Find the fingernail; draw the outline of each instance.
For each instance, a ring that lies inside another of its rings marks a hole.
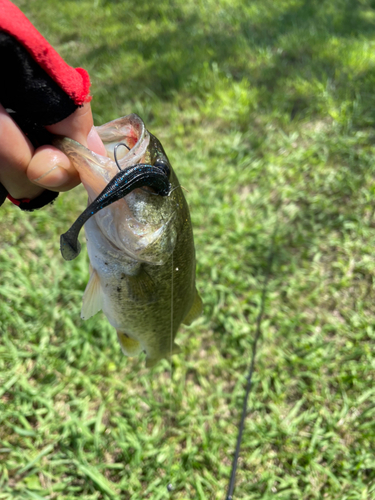
[[[69,181],[71,177],[66,169],[58,165],[55,165],[49,170],[37,178],[32,180],[32,182],[37,184],[45,188],[57,188],[64,185]]]
[[[105,148],[101,139],[97,131],[96,130],[95,126],[93,126],[90,131],[87,138],[87,145],[89,149],[98,154],[103,156],[107,156]]]

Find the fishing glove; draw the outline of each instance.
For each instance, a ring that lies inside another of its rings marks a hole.
[[[0,59],[3,69],[6,73],[6,78],[0,78],[0,102],[31,142],[35,148],[46,144],[50,144],[52,135],[43,127],[59,122],[73,113],[78,107],[91,100],[89,93],[90,82],[88,73],[82,68],[73,68],[67,64],[36,29],[19,9],[8,0],[0,0]],[[8,198],[21,209],[30,211],[42,207],[51,202],[57,197],[58,193],[46,190],[39,196],[32,200],[25,199],[16,200],[7,193],[4,187],[0,183],[0,205]]]

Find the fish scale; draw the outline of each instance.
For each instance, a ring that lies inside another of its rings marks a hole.
[[[142,350],[146,352],[146,366],[152,366],[159,360],[180,351],[174,340],[181,323],[189,324],[202,313],[202,303],[195,284],[195,252],[193,234],[188,206],[176,175],[159,140],[147,131],[142,120],[137,115],[132,114],[96,128],[107,150],[108,157],[101,157],[68,138],[60,139],[56,145],[69,157],[76,168],[89,195],[89,206],[118,173],[112,154],[114,144],[125,141],[127,137],[138,139],[121,160],[121,169],[147,163],[168,173],[170,186],[169,196],[162,196],[148,189],[137,188],[98,211],[84,225],[90,262],[90,278],[84,295],[81,315],[85,320],[102,309],[111,325],[116,329],[122,350],[128,356],[138,355]]]

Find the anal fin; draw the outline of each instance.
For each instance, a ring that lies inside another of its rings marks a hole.
[[[103,302],[102,291],[98,274],[90,264],[90,269],[91,275],[83,296],[83,302],[81,312],[81,318],[85,320],[91,317],[95,314],[102,309]]]
[[[142,350],[142,348],[140,342],[130,337],[125,333],[117,330],[117,334],[120,345],[123,352],[126,356],[132,357],[138,355]]]

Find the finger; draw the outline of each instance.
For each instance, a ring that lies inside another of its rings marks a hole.
[[[44,146],[37,150],[30,164],[28,171],[28,177],[34,183],[49,189],[57,191],[66,191],[78,185],[80,181],[78,173],[70,162],[67,156],[52,146]],[[99,154],[106,155],[105,149],[103,144],[93,125],[93,120],[90,103],[86,103],[67,118],[56,124],[46,127],[51,133],[69,137],[84,145]]]
[[[51,146],[42,146],[36,150],[27,168],[27,177],[32,183],[41,187],[55,191],[63,192],[72,189],[80,183],[80,179],[78,173],[69,161],[68,157],[55,147]]]
[[[90,103],[85,103],[82,107],[78,107],[75,112],[63,120],[53,125],[46,126],[46,129],[52,133],[58,135],[67,136],[86,146],[87,146],[87,137],[93,125],[93,121]]]
[[[66,136],[77,141],[95,152],[102,155],[106,155],[105,149],[103,144],[93,125],[93,120],[90,103],[85,103],[82,107],[78,108],[74,113],[65,119],[58,123],[53,125],[47,126],[46,129],[52,133],[58,135]]]
[[[0,182],[5,188],[11,196],[17,199],[28,198],[33,198],[42,193],[43,189],[31,183],[27,176],[27,169],[33,154],[33,147],[16,123],[12,120],[9,114],[5,111],[4,107],[0,105],[0,135],[1,139],[0,156]]]
[[[92,151],[93,151],[98,154],[103,156],[107,156],[107,153],[103,143],[99,135],[94,126],[93,126],[87,138],[87,147]]]

